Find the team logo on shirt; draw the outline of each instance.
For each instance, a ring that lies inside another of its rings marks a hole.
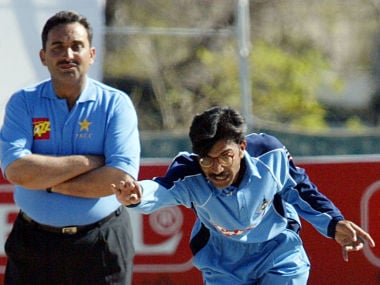
[[[264,212],[268,206],[270,202],[271,201],[269,201],[264,198],[261,205],[260,206],[258,210],[260,211],[258,212]]]
[[[79,126],[80,124],[80,129],[78,134],[76,136],[77,138],[82,139],[88,139],[92,137],[92,133],[90,131],[90,125],[93,123],[87,120],[89,119],[85,118],[83,120],[78,122]]]
[[[257,208],[257,213],[259,213],[261,217],[265,217],[264,216],[266,213],[270,205],[271,201],[266,199],[267,198],[263,198],[263,200],[258,209]]]
[[[80,122],[79,123],[80,127],[80,131],[90,131],[90,129],[89,128],[92,123],[87,120],[87,118],[86,118]]]
[[[34,140],[46,140],[50,139],[51,124],[48,118],[34,118],[32,119],[33,125],[33,134]]]

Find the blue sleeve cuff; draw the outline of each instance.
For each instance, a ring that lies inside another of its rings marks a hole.
[[[328,237],[333,238],[334,240],[335,236],[336,226],[338,222],[344,220],[344,217],[342,216],[338,217],[336,217],[332,220],[330,222],[328,226],[328,229],[327,233]]]

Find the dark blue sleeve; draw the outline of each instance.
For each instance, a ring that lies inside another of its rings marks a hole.
[[[169,190],[173,186],[174,182],[182,179],[187,176],[201,173],[202,171],[198,163],[196,155],[185,152],[181,152],[175,157],[168,168],[168,169],[164,176],[160,177],[155,177],[154,180]]]
[[[295,187],[302,201],[308,203],[309,206],[318,213],[325,213],[332,217],[327,230],[327,235],[332,238],[335,236],[335,229],[337,222],[344,219],[343,215],[338,208],[334,205],[332,201],[319,191],[317,186],[312,182],[304,169],[297,166],[296,165],[288,151],[289,167],[290,174],[297,184]],[[260,134],[252,134],[247,137],[247,151],[251,156],[258,157],[263,154],[274,149],[282,148],[286,148],[278,139],[267,134],[262,133]],[[302,217],[302,212],[300,214]]]
[[[313,209],[321,213],[327,213],[332,218],[328,226],[327,233],[328,237],[334,238],[335,234],[335,230],[337,222],[344,219],[343,215],[338,208],[334,205],[332,201],[319,191],[317,186],[312,182],[304,169],[296,166],[292,158],[289,156],[290,171],[291,177],[295,180],[297,184],[295,187],[299,194],[302,200],[307,202]]]

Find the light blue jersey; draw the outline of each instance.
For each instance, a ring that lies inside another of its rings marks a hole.
[[[79,154],[104,155],[106,166],[118,168],[137,178],[139,169],[140,151],[137,116],[130,98],[124,93],[87,77],[86,86],[73,108],[69,110],[66,100],[58,98],[54,92],[51,80],[45,81],[32,87],[24,89],[14,94],[10,99],[6,108],[6,114],[1,132],[1,147],[0,151],[2,172],[5,176],[5,170],[9,164],[18,159],[33,153],[61,156]],[[16,185],[14,196],[16,204],[33,219],[40,223],[56,226],[79,225],[93,223],[108,215],[120,206],[114,195],[94,199],[73,197],[44,191],[32,191]]]
[[[238,186],[230,186],[224,189],[217,189],[207,179],[200,168],[197,156],[186,152],[180,153],[173,161],[164,177],[141,181],[143,192],[142,202],[130,208],[146,213],[150,213],[164,207],[178,205],[194,209],[197,219],[191,234],[190,246],[194,255],[193,264],[202,271],[205,283],[218,285],[225,284],[306,284],[310,265],[298,233],[301,226],[299,215],[306,219],[322,234],[333,238],[337,221],[343,220],[343,216],[330,200],[318,191],[317,187],[311,182],[303,169],[296,166],[284,146],[274,137],[264,134],[252,134],[246,137],[247,145],[244,157],[246,168],[243,178]]]
[[[205,177],[201,172],[197,174],[188,176],[179,181],[175,181],[172,188],[167,189],[156,181],[142,181],[143,193],[143,202],[137,207],[147,214],[164,206],[181,204],[189,208],[194,207],[200,221],[211,231],[237,241],[252,243],[261,242],[271,239],[286,229],[288,221],[276,211],[273,202],[276,194],[284,194],[289,191],[294,191],[295,182],[289,175],[288,161],[284,149],[277,149],[258,159],[249,157],[248,153],[244,154],[247,168],[239,187],[231,186],[222,190],[215,187]]]

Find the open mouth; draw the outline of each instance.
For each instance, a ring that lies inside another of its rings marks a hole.
[[[220,173],[222,174],[214,175],[210,175],[209,178],[213,183],[219,185],[224,185],[227,181],[228,183],[229,177],[229,175],[225,173]]]
[[[215,180],[219,180],[222,181],[227,179],[228,177],[229,176],[225,174],[223,175],[216,175],[211,177]]]

